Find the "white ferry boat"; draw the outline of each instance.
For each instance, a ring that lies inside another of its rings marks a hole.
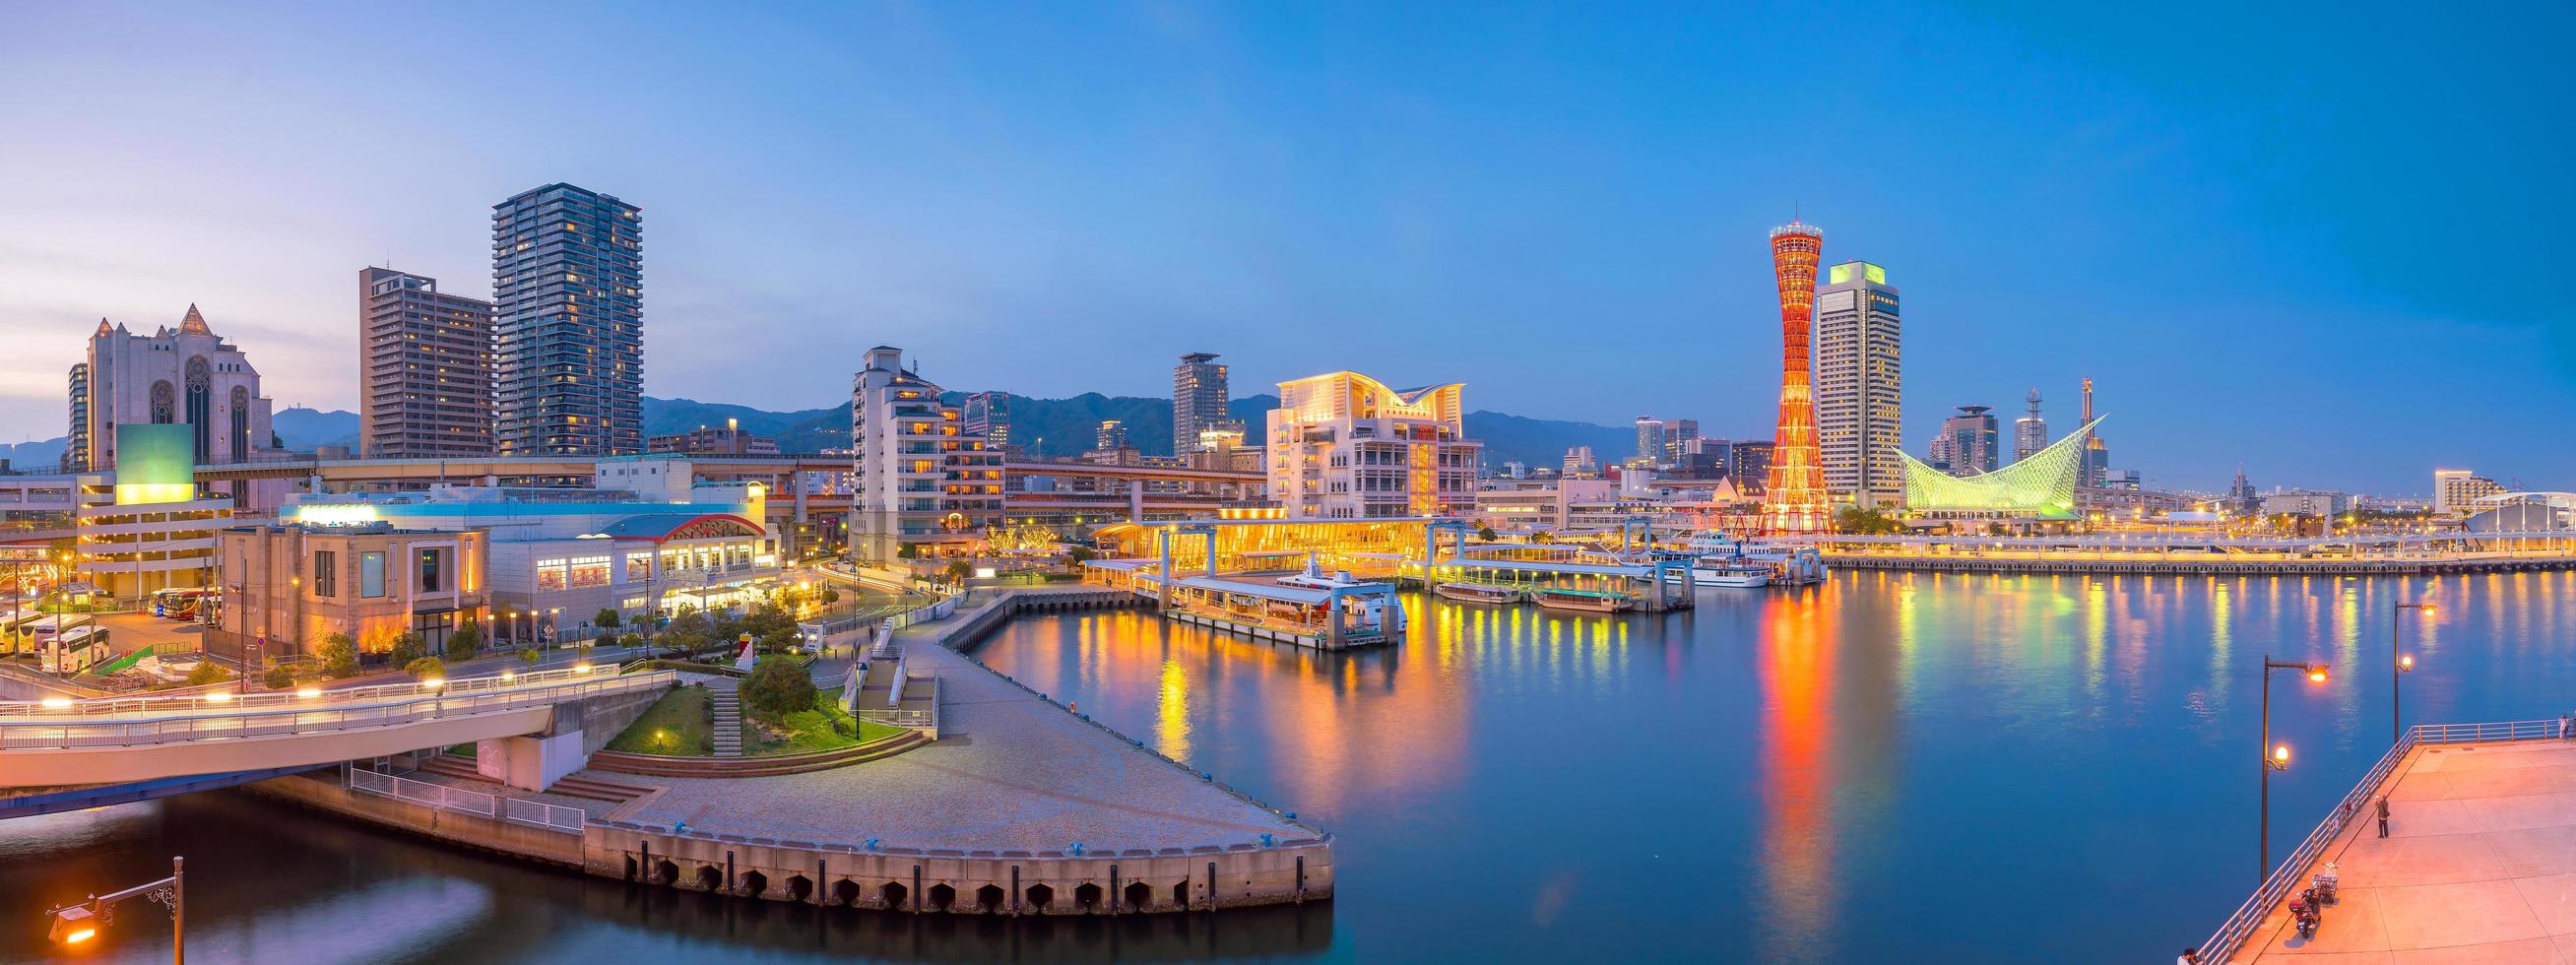
[[[1519,588],[1501,585],[1470,582],[1444,582],[1435,586],[1434,593],[1443,598],[1461,602],[1497,604],[1509,604],[1519,602],[1525,594]]]

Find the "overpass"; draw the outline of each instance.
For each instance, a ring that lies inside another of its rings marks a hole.
[[[1267,480],[1266,473],[1182,467],[1104,464],[1091,462],[1021,459],[1003,463],[1005,478],[1016,476],[1047,476],[1067,478],[1162,481],[1191,483],[1263,485]]]
[[[678,681],[671,670],[621,675],[612,669],[583,666],[564,670],[372,687],[243,695],[209,693],[178,697],[140,697],[0,702],[0,788],[117,784],[196,776],[316,766],[468,742],[488,742],[510,784],[539,789],[574,769],[614,732],[597,709],[610,703],[639,707]]]

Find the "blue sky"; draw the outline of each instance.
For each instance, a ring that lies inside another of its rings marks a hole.
[[[1463,378],[1471,407],[1620,424],[1640,413],[1698,418],[1709,435],[1768,436],[1778,342],[1764,233],[1797,211],[1826,230],[1825,258],[1877,261],[1905,293],[1906,442],[1915,451],[1955,404],[2012,409],[2036,385],[2060,430],[2073,426],[2077,380],[2094,376],[2115,461],[2168,486],[2219,487],[2241,460],[2257,482],[2426,493],[2434,466],[2464,466],[2540,488],[2576,488],[2560,415],[2576,404],[2576,324],[2557,288],[2569,262],[2567,6],[2481,7],[2473,19],[2414,5],[2131,7],[2085,5],[1569,6],[1174,3],[806,7],[418,5],[404,8],[16,5],[0,14],[0,334],[0,432],[12,440],[60,435],[63,373],[100,315],[148,330],[194,303],[249,352],[279,404],[354,405],[356,269],[383,261],[488,294],[488,205],[518,190],[560,179],[621,196],[646,210],[647,392],[790,409],[834,404],[865,346],[897,343],[950,388],[1161,395],[1178,352],[1224,352],[1242,395],[1278,380],[1349,366],[1401,384]]]

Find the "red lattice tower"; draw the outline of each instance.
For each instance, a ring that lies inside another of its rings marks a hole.
[[[1815,533],[1830,529],[1830,513],[1820,462],[1816,412],[1811,381],[1812,312],[1821,253],[1821,229],[1795,221],[1771,231],[1771,238],[1781,311],[1783,362],[1779,415],[1763,513],[1763,531],[1778,534]]]

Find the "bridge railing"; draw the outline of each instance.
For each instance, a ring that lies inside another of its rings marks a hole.
[[[622,676],[604,673],[558,682],[522,683],[515,688],[470,690],[460,693],[432,692],[360,705],[337,704],[214,712],[190,711],[137,719],[0,719],[0,750],[140,746],[193,741],[318,733],[389,726],[549,705],[564,701],[658,689],[678,682],[676,672],[660,671]]]
[[[507,671],[496,675],[447,679],[436,685],[418,682],[335,689],[311,689],[244,694],[218,689],[196,689],[183,694],[139,695],[104,698],[0,701],[0,717],[88,717],[166,712],[215,711],[233,712],[271,708],[310,708],[318,705],[365,702],[431,694],[458,695],[613,675],[615,669],[584,666],[526,673]]]
[[[439,809],[581,834],[588,815],[580,809],[519,798],[505,797],[355,768],[347,768],[347,787],[351,790],[399,799]]]
[[[2197,946],[2200,962],[2227,962],[2232,955],[2307,876],[2307,869],[2337,839],[2353,818],[2366,812],[2364,807],[2410,751],[2423,744],[2474,743],[2559,737],[2558,720],[2535,720],[2461,724],[2429,724],[2412,727],[2398,744],[2392,747],[2285,859],[2276,866],[2254,894],[2208,938]]]

